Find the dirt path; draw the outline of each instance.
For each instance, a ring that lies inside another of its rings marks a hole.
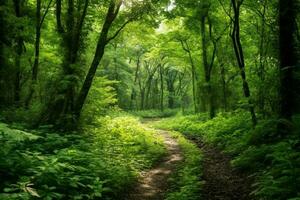
[[[252,198],[249,195],[251,191],[251,181],[246,175],[236,171],[230,165],[230,158],[222,153],[217,149],[198,140],[194,138],[191,138],[198,146],[202,151],[204,155],[203,166],[203,179],[205,183],[202,189],[202,193],[203,199],[208,200],[249,200]]]
[[[204,155],[203,166],[203,177],[200,178],[206,182],[202,188],[202,195],[198,199],[211,200],[251,200],[250,194],[251,190],[251,180],[246,175],[236,171],[230,166],[230,158],[214,147],[203,142],[196,138],[187,138],[195,143],[202,151]],[[163,200],[168,187],[167,180],[171,174],[176,169],[176,165],[183,160],[182,153],[176,140],[171,137],[167,131],[157,130],[160,135],[164,138],[164,142],[167,148],[168,152],[167,156],[161,161],[159,165],[152,169],[141,174],[141,178],[134,189],[125,199],[128,200]],[[160,119],[152,119],[143,121],[144,124],[149,124],[154,121],[158,121]]]
[[[172,138],[167,131],[157,130],[160,135],[164,138],[164,142],[167,148],[168,153],[159,164],[159,165],[150,170],[145,172],[141,174],[141,178],[136,186],[132,192],[128,195],[127,200],[164,200],[164,195],[168,188],[167,180],[171,174],[175,170],[178,163],[183,160],[182,153],[176,139]]]

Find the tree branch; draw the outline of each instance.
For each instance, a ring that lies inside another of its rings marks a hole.
[[[40,22],[39,23],[39,27],[40,29],[42,25],[49,10],[52,2],[54,1],[52,0],[50,0],[49,4],[48,4],[44,13]]]
[[[222,0],[218,0],[219,4],[221,5],[223,10],[227,16],[231,19],[232,22],[233,20],[233,19],[231,15],[226,9],[223,3],[222,4]]]
[[[184,51],[186,51],[188,53],[191,51],[184,45],[184,41],[181,39],[177,39],[179,40]],[[185,42],[186,44],[186,41]]]
[[[112,40],[116,38],[119,34],[126,26],[128,24],[133,20],[131,19],[127,20],[114,34],[114,35],[106,40],[106,44],[107,44]]]
[[[85,0],[85,2],[82,14],[79,21],[78,26],[78,30],[81,30],[84,22],[85,17],[86,17],[88,5],[89,5],[89,0]]]

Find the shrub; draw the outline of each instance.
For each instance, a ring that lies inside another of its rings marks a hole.
[[[138,176],[138,172],[153,165],[165,152],[162,140],[151,131],[146,129],[139,124],[138,120],[131,117],[125,117],[113,118],[107,117],[99,119],[100,127],[86,127],[83,133],[53,133],[46,130],[32,131],[21,131],[17,129],[13,129],[4,124],[0,124],[0,144],[3,148],[0,151],[0,199],[33,199],[37,198],[50,199],[93,199],[97,198],[106,199],[118,199],[124,190],[134,183]]]
[[[177,114],[178,110],[174,109],[167,109],[163,111],[159,110],[149,110],[135,111],[130,113],[132,114],[139,117],[144,118],[164,118],[173,116]]]

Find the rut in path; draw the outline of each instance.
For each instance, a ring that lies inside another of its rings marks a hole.
[[[203,166],[203,175],[202,179],[206,182],[205,183],[202,189],[202,199],[207,200],[251,200],[250,194],[251,190],[251,184],[252,180],[248,176],[237,171],[232,168],[230,164],[230,158],[222,153],[216,148],[194,138],[189,139],[193,140],[202,151],[204,155]]]
[[[129,200],[163,200],[168,187],[167,181],[171,174],[176,170],[176,166],[183,160],[182,153],[176,139],[172,138],[167,131],[157,130],[162,137],[164,138],[164,142],[166,146],[168,152],[167,156],[163,158],[159,165],[152,169],[143,173],[142,174],[140,179],[133,191],[131,191],[129,195],[124,199]]]

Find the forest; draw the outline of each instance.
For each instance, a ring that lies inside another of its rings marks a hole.
[[[64,0],[0,0],[0,200],[60,199],[81,200],[93,199],[114,200],[300,200],[300,0]]]

